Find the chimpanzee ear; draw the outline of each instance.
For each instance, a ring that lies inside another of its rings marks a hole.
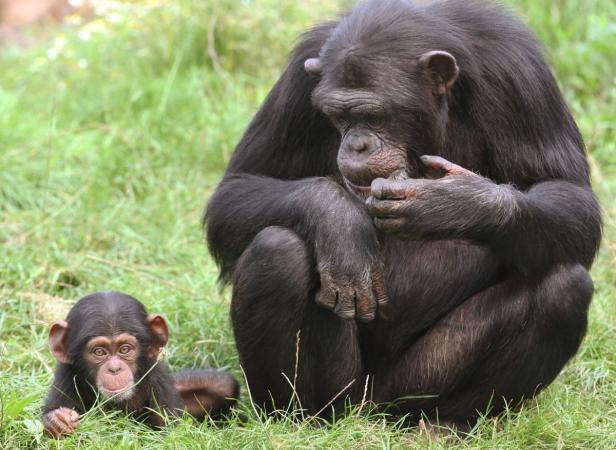
[[[459,70],[457,63],[453,55],[445,51],[434,50],[424,53],[419,58],[419,64],[423,72],[432,84],[433,87],[432,92],[436,95],[438,94],[443,95],[452,87],[458,76]]]
[[[155,314],[149,314],[147,318],[148,327],[152,338],[152,342],[151,347],[148,351],[150,357],[157,357],[163,347],[167,344],[169,335],[166,322],[162,315]]]
[[[304,68],[307,73],[315,75],[320,75],[322,71],[323,67],[322,63],[320,59],[321,58],[308,58],[304,63]]]
[[[66,364],[72,362],[66,350],[65,345],[68,327],[68,323],[65,321],[60,321],[53,324],[50,329],[48,339],[49,345],[54,356],[58,362]]]

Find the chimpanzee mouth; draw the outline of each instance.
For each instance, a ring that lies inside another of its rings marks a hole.
[[[130,399],[134,393],[134,384],[130,384],[125,387],[117,389],[108,389],[102,386],[98,386],[98,389],[102,397],[109,400],[113,402],[119,402]]]
[[[367,197],[370,195],[371,191],[371,186],[369,185],[367,186],[357,185],[353,183],[346,178],[344,178],[345,183],[348,189],[359,195],[363,197]]]

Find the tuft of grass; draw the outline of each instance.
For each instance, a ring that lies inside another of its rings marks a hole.
[[[0,368],[0,448],[254,448],[584,448],[616,448],[616,211],[616,65],[613,48],[616,32],[616,4],[611,0],[505,1],[524,17],[545,43],[547,54],[586,139],[595,187],[605,210],[605,239],[593,272],[596,292],[591,310],[589,332],[581,350],[553,385],[518,411],[512,411],[497,419],[482,420],[469,436],[443,438],[387,421],[369,407],[351,409],[345,418],[324,427],[290,409],[275,420],[254,413],[244,385],[241,409],[224,424],[195,424],[188,418],[161,432],[153,432],[121,415],[93,410],[75,435],[59,442],[45,438],[37,415],[55,368],[45,340],[50,322],[62,318],[74,300],[90,292],[106,289],[124,290],[142,300],[151,312],[161,312],[168,318],[172,334],[167,357],[172,368],[209,366],[227,367],[242,379],[228,319],[229,292],[216,289],[217,270],[206,250],[199,227],[201,212],[245,126],[273,83],[300,32],[318,20],[334,17],[340,2],[252,0],[240,1],[147,0],[116,3],[113,10],[84,25],[75,17],[50,40],[27,50],[6,47],[0,50]]]

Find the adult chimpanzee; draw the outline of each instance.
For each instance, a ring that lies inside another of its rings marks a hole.
[[[476,2],[446,1],[425,5],[395,0],[362,2],[338,22],[325,24],[308,32],[293,53],[288,66],[237,146],[224,178],[210,202],[205,219],[210,249],[221,267],[221,277],[233,283],[231,315],[240,357],[253,398],[267,408],[288,405],[297,366],[296,392],[303,408],[316,413],[333,399],[357,401],[363,393],[366,377],[371,376],[371,398],[378,403],[396,402],[399,412],[418,417],[419,412],[455,423],[472,423],[480,412],[497,413],[549,384],[577,349],[584,334],[593,285],[588,272],[600,240],[600,210],[591,188],[582,138],[543,57],[541,47],[526,26],[501,8]],[[296,367],[296,336],[300,346]]]
[[[88,411],[100,397],[106,407],[125,410],[153,427],[164,426],[164,413],[173,416],[179,415],[184,408],[197,419],[202,419],[207,415],[218,415],[227,411],[234,403],[239,394],[238,383],[230,373],[211,370],[196,370],[184,371],[173,376],[164,362],[157,360],[157,356],[168,341],[168,331],[164,318],[158,314],[147,315],[144,306],[133,297],[117,292],[102,292],[89,295],[79,300],[70,311],[66,320],[54,324],[50,329],[49,342],[58,364],[53,383],[43,409],[43,422],[46,432],[55,437],[72,433],[79,424],[79,414]]]

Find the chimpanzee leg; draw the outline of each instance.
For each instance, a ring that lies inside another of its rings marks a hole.
[[[410,413],[417,417],[421,410],[431,418],[463,424],[472,423],[479,413],[499,414],[507,404],[514,406],[525,398],[529,398],[555,378],[569,358],[577,351],[587,326],[587,312],[593,289],[592,281],[585,268],[578,266],[559,266],[540,279],[508,279],[473,296],[445,316],[425,333],[401,358],[376,375],[374,382],[374,399],[378,402],[391,402],[406,396],[407,399],[395,403],[401,412]],[[413,395],[434,397],[409,399]]]
[[[302,408],[313,414],[344,390],[335,404],[339,404],[348,395],[353,395],[361,384],[362,367],[355,322],[342,320],[330,311],[319,308],[314,300],[319,281],[313,262],[302,240],[291,230],[279,227],[268,227],[260,232],[241,256],[234,273],[231,315],[237,347],[253,400],[267,410],[286,408],[292,399],[294,383]],[[354,380],[353,385],[344,391],[345,386]],[[298,359],[296,352],[299,341]]]

